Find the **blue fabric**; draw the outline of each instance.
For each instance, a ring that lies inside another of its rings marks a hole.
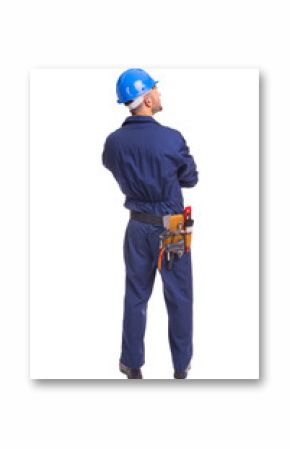
[[[152,291],[156,275],[159,247],[159,234],[165,229],[161,226],[143,223],[130,219],[127,225],[124,242],[124,257],[126,268],[126,275],[123,324],[121,361],[127,366],[133,368],[141,367],[145,362],[145,356],[144,339],[146,323],[147,307]],[[191,260],[191,251],[184,254],[181,259],[175,258],[172,270],[167,270],[165,266],[166,261],[164,259],[160,273],[162,280],[164,297],[168,314],[168,335],[174,369],[178,371],[184,371],[190,362],[193,351],[193,294]]]
[[[195,162],[183,137],[178,131],[160,124],[151,116],[131,116],[126,118],[121,127],[109,135],[106,140],[102,157],[103,163],[112,173],[126,197],[124,205],[126,208],[156,215],[183,213],[184,205],[181,187],[192,187],[199,181]],[[161,225],[153,225],[129,219],[126,229],[123,246],[126,275],[122,339],[121,362],[130,368],[140,368],[145,362],[144,337],[145,333],[147,305],[153,289],[157,268],[159,249],[159,235],[165,228]],[[190,362],[193,351],[193,288],[191,258],[191,250],[179,259],[176,254],[172,270],[167,270],[164,258],[161,273],[164,297],[168,314],[168,335],[172,358],[175,371],[184,371]]]
[[[183,213],[184,203],[181,187],[192,187],[197,183],[198,175],[195,162],[183,137],[178,131],[160,124],[151,116],[128,116],[121,127],[109,135],[106,140],[102,157],[103,163],[112,173],[126,197],[124,206],[129,209],[159,215],[164,215],[172,213]]]

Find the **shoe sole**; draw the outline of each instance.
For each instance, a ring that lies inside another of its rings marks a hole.
[[[191,368],[191,364],[189,364],[185,372],[179,373],[179,374],[184,377],[176,377],[176,373],[174,373],[174,379],[181,379],[179,380],[187,379],[188,373]]]
[[[134,381],[134,379],[138,380],[139,379],[143,379],[143,377],[134,378],[130,378],[128,375],[128,374],[127,370],[123,369],[120,367],[119,370],[120,368],[120,372],[126,375],[128,379],[133,379]]]

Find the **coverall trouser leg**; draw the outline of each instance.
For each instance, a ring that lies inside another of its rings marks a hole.
[[[159,235],[164,230],[164,226],[143,223],[130,218],[126,229],[123,248],[126,273],[122,337],[121,362],[131,368],[140,368],[145,362],[145,354],[144,341],[148,301],[152,293],[157,269],[159,246]],[[190,362],[193,350],[192,338],[193,334],[193,292],[192,285],[191,252],[184,254],[181,259],[175,258],[172,270],[167,270],[164,259],[162,265],[161,274],[164,297],[168,314],[168,335],[173,364],[175,371],[184,371]]]

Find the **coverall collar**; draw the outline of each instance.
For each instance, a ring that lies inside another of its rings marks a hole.
[[[135,116],[128,116],[122,124],[122,126],[129,125],[127,124],[134,123],[142,123],[144,122],[160,124],[152,117],[154,116],[137,115]]]

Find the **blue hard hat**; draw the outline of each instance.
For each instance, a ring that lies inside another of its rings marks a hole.
[[[143,94],[151,89],[159,81],[155,81],[147,72],[142,69],[138,68],[133,68],[125,71],[120,75],[118,79],[116,84],[117,102],[122,103],[132,100],[138,96]]]

